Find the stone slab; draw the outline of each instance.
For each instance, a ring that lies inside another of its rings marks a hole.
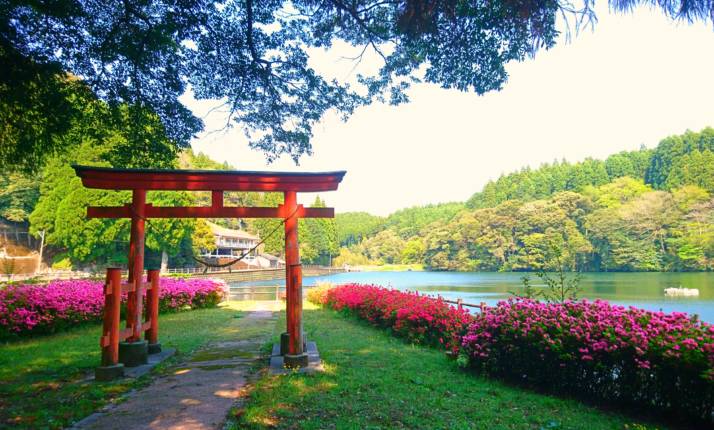
[[[174,348],[165,348],[162,352],[148,355],[148,363],[142,365],[129,368],[130,367],[124,367],[123,376],[131,378],[138,378],[150,372],[155,367],[162,362],[174,355],[176,351]],[[95,379],[93,376],[89,380]]]
[[[292,372],[305,373],[309,374],[324,371],[324,367],[319,355],[319,353],[315,342],[307,342],[306,348],[308,356],[308,366],[298,369],[288,369],[284,367],[284,357],[279,354],[280,350],[280,345],[276,343],[273,347],[273,353],[270,358],[269,370],[270,374],[287,374]]]
[[[149,354],[147,364],[142,365],[131,368],[125,368],[125,376],[133,378],[138,378],[148,373],[155,367],[162,362],[175,354],[176,350],[175,348],[167,348],[156,354]]]
[[[309,354],[315,354],[319,356],[315,342],[307,341],[305,347],[305,352]],[[281,354],[281,347],[279,343],[274,343],[272,349],[271,356],[280,356]]]

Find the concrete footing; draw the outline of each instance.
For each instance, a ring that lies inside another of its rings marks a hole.
[[[162,352],[161,343],[157,342],[158,343],[149,343],[147,347],[148,353],[149,354],[156,354]]]
[[[288,353],[289,345],[289,333],[285,332],[280,334],[280,343],[279,345],[280,349],[279,354],[281,355],[285,355]]]
[[[308,366],[308,356],[306,352],[301,354],[293,355],[288,354],[284,355],[284,361],[283,363],[284,367],[291,369],[296,368],[302,368]]]
[[[315,342],[307,342],[305,350],[307,352],[301,356],[285,356],[280,354],[280,346],[278,343],[274,344],[272,354],[270,358],[270,363],[269,370],[271,374],[286,374],[295,371],[302,373],[311,373],[324,371],[324,369]],[[297,360],[301,366],[290,365],[291,360]],[[302,356],[306,356],[307,362],[306,364]]]
[[[125,367],[134,367],[146,364],[148,363],[148,342],[144,340],[143,341],[131,342],[119,342],[119,362],[123,363]]]
[[[95,381],[109,381],[120,378],[124,376],[124,365],[121,363],[114,365],[106,366],[102,366],[95,368]]]
[[[95,369],[95,381],[107,381],[123,377],[132,378],[138,378],[150,372],[155,367],[162,362],[174,355],[176,350],[173,348],[164,348],[161,352],[148,355],[148,363],[134,367],[125,367],[123,363],[119,363],[114,366],[103,366]]]
[[[287,355],[289,352],[289,334],[286,332],[280,334],[280,342],[279,346],[280,350],[279,355]],[[303,350],[306,351],[307,349],[307,343],[306,338],[307,338],[306,334],[303,334]]]

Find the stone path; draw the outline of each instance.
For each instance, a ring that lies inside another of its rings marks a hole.
[[[106,410],[95,414],[78,423],[74,428],[79,429],[125,430],[129,429],[176,430],[201,430],[222,428],[229,410],[244,393],[251,370],[260,354],[260,349],[266,339],[264,330],[258,334],[241,340],[213,342],[196,352],[185,362],[170,370],[167,375],[157,378],[151,385],[136,392],[125,401]],[[240,321],[240,326],[272,325],[275,318],[273,312],[265,309],[247,313]]]

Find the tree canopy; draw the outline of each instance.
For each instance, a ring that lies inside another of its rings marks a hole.
[[[220,2],[201,0],[149,0],[116,2],[0,0],[0,119],[3,123],[0,157],[0,167],[17,167],[17,162],[31,158],[34,163],[18,163],[26,169],[38,169],[40,160],[63,146],[61,137],[81,113],[74,101],[78,98],[97,97],[113,107],[124,104],[137,119],[155,113],[173,146],[184,148],[203,125],[179,100],[189,87],[196,98],[223,100],[232,120],[243,128],[253,148],[263,151],[271,160],[285,153],[297,161],[301,155],[311,153],[312,126],[331,108],[346,117],[359,105],[382,99],[396,104],[407,101],[405,90],[414,82],[427,82],[478,94],[500,89],[507,80],[506,63],[520,60],[554,44],[559,34],[555,21],[562,15],[575,23],[594,22],[593,0],[575,4],[565,0],[542,1],[512,0],[498,2],[429,0],[290,0],[231,0]],[[329,48],[337,41],[344,41],[362,52],[351,60],[358,64],[368,52],[381,58],[381,66],[375,73],[357,76],[357,84],[349,85],[320,75],[308,62],[309,48]],[[707,0],[610,0],[611,5],[622,12],[642,3],[655,5],[672,18],[709,21],[714,17],[714,3]]]

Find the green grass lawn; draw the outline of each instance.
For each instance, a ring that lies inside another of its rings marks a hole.
[[[151,379],[149,375],[137,380],[122,380],[118,382],[98,383],[88,379],[100,360],[99,338],[101,327],[98,323],[61,334],[40,337],[0,345],[0,428],[26,428],[30,429],[61,428],[88,415],[98,408],[133,388],[146,384]],[[158,367],[153,373],[159,372],[208,341],[239,336],[251,336],[267,329],[273,331],[273,327],[249,327],[240,320],[241,312],[255,305],[251,302],[229,302],[222,304],[219,308],[198,310],[160,316],[160,340],[163,346],[177,349],[179,355]]]
[[[373,429],[401,428],[424,429],[652,429],[657,427],[638,423],[633,419],[585,405],[578,401],[557,398],[510,386],[463,371],[442,352],[433,349],[409,345],[385,332],[327,310],[316,309],[306,304],[304,325],[309,339],[316,341],[327,371],[316,375],[293,374],[285,376],[262,376],[243,408],[235,411],[232,428]]]

